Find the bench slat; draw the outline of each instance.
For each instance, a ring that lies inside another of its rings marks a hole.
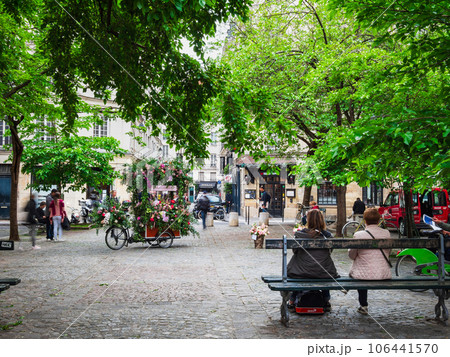
[[[297,248],[302,247],[306,249],[322,249],[326,248],[343,249],[347,249],[351,248],[358,249],[377,249],[381,248],[385,249],[394,248],[416,248],[439,249],[439,239],[435,238],[416,238],[394,239],[345,239],[341,238],[323,239],[296,239],[290,238],[286,240],[288,249]],[[266,238],[265,243],[266,249],[283,249],[283,238]],[[450,247],[450,239],[446,239],[446,247]]]
[[[340,278],[332,279],[315,279],[311,278],[303,279],[287,278],[287,282],[299,283],[304,282],[331,282],[336,281],[341,282],[352,281],[356,280],[348,276],[341,276]],[[412,276],[393,277],[391,281],[436,281],[438,277],[428,276],[422,276],[410,275]],[[272,276],[262,276],[261,279],[266,283],[275,283],[282,282],[282,276],[270,275]],[[450,281],[450,277],[446,277],[446,281]]]
[[[311,290],[320,290],[324,289],[333,290],[340,290],[344,289],[349,290],[359,289],[382,290],[409,289],[437,289],[450,288],[450,284],[448,281],[441,284],[438,280],[426,281],[414,281],[410,280],[406,281],[399,281],[386,280],[382,281],[343,281],[338,283],[334,282],[306,282],[296,283],[292,282],[284,283],[268,283],[270,289],[276,291],[288,291]]]
[[[0,284],[16,285],[20,283],[21,281],[21,279],[15,278],[0,278]]]

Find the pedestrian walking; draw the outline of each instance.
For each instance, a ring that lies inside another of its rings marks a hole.
[[[50,204],[50,219],[54,227],[53,236],[55,241],[62,241],[62,221],[67,215],[65,209],[64,201],[60,198],[61,196],[59,192],[55,192],[53,201]],[[59,233],[59,240],[58,237],[58,231]]]
[[[391,265],[388,258],[390,253],[390,249],[349,249],[348,254],[353,263],[348,275],[354,279],[365,280],[384,280],[392,278]],[[363,231],[359,231],[354,234],[354,238],[359,239],[387,239],[391,238],[389,231],[378,226],[381,216],[376,208],[368,208],[364,213],[363,218],[366,223],[366,229]],[[358,289],[358,294],[360,306],[356,311],[364,315],[368,314],[368,289]]]
[[[364,202],[359,198],[357,198],[353,205],[353,209],[352,207],[354,219],[356,221],[355,216],[359,215],[363,215],[366,209]]]
[[[38,221],[36,215],[37,214],[36,203],[35,199],[36,195],[32,194],[30,199],[25,208],[25,211],[28,212],[27,219],[27,221],[32,242],[32,249],[36,250],[41,249],[40,246],[36,246],[36,235],[37,225]]]
[[[197,206],[202,218],[203,228],[204,229],[206,229],[206,217],[210,207],[210,202],[207,196],[205,191],[202,196],[198,199],[198,202]]]
[[[261,204],[260,211],[263,212],[267,212],[267,210],[269,206],[271,198],[271,196],[265,191],[264,187],[261,186],[260,189],[260,206]]]
[[[50,219],[50,205],[53,200],[54,196],[54,195],[57,191],[56,189],[52,189],[50,193],[46,196],[46,207],[45,211],[46,221],[46,239],[49,240],[53,240],[53,230],[54,232],[53,226]]]

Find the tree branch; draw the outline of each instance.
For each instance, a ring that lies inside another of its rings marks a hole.
[[[312,9],[317,20],[322,30],[323,35],[325,44],[327,45],[328,43],[326,33],[322,23],[319,16],[318,15],[316,9],[312,6],[314,5],[310,4],[307,0],[304,0],[304,4],[305,3]]]
[[[23,88],[29,85],[32,81],[31,79],[30,79],[17,86],[13,88],[8,92],[3,95],[3,99],[7,99]],[[39,73],[39,75],[43,75],[50,70],[48,69],[45,70]]]

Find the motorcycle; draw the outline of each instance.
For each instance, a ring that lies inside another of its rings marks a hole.
[[[93,212],[94,206],[95,201],[91,199],[88,199],[84,200],[79,200],[79,205],[81,206],[81,210],[80,217],[85,223],[92,223],[92,219],[90,215]]]
[[[76,224],[80,223],[80,214],[78,210],[76,209],[72,209],[71,217],[70,222],[72,224]]]
[[[219,220],[224,220],[225,216],[225,211],[223,207],[215,205],[211,205],[208,211],[208,212],[212,212],[214,215],[214,219]],[[201,215],[200,213],[201,211],[197,208],[197,204],[193,210],[193,214],[196,219],[201,219]]]

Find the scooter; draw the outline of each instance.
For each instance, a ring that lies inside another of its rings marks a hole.
[[[77,211],[79,210],[73,209],[71,215],[70,223],[74,224],[78,224],[80,221],[80,213]]]
[[[438,272],[438,258],[436,254],[425,248],[409,248],[398,252],[397,257],[399,258],[395,267],[396,276],[410,275],[425,276],[437,276]],[[450,263],[447,256],[444,262],[444,267],[446,276],[450,276]],[[430,237],[436,236],[437,231],[425,231],[424,233]],[[425,291],[428,289],[410,289],[413,291]]]
[[[85,223],[92,223],[92,219],[90,215],[91,212],[92,214],[94,203],[94,201],[90,199],[85,199],[87,200],[79,200],[79,205],[81,206],[81,210],[80,217]]]

